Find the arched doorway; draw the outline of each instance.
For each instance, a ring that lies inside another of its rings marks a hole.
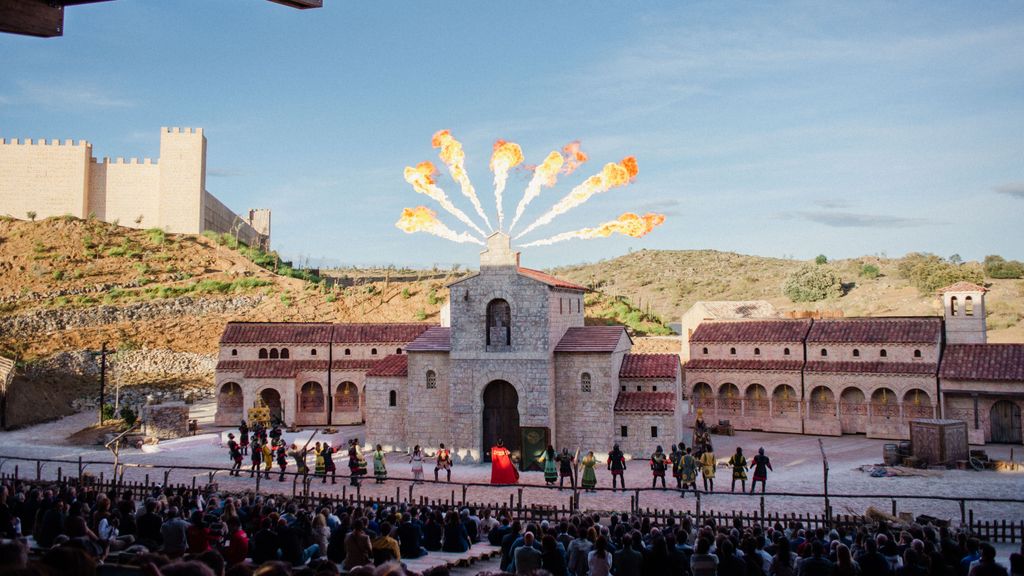
[[[334,411],[340,413],[355,413],[359,411],[359,392],[357,387],[353,382],[345,381],[340,384],[337,389],[335,395],[335,404]]]
[[[325,400],[322,386],[317,382],[310,381],[305,383],[300,390],[299,403],[299,410],[305,413],[320,413],[325,411]]]
[[[991,443],[1007,443],[1020,444],[1022,440],[1021,408],[1015,403],[1007,400],[1000,400],[994,403],[990,411],[991,431]]]
[[[280,393],[275,388],[266,388],[260,392],[260,397],[269,409],[270,417],[272,422],[283,422],[284,418],[283,410]]]
[[[242,390],[239,384],[232,382],[226,382],[221,388],[218,397],[218,407],[223,413],[241,414],[243,410],[243,401]]]
[[[506,381],[496,380],[488,384],[483,393],[482,438],[482,451],[486,453],[495,445],[498,439],[502,439],[506,447],[517,457],[521,447],[520,420],[518,408],[518,394],[515,388]],[[484,461],[490,461],[489,455],[485,455]]]

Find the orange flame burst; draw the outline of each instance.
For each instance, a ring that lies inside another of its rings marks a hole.
[[[465,154],[461,143],[452,136],[450,130],[440,130],[433,135],[431,143],[433,147],[440,149],[439,156],[446,165],[453,179],[459,183],[462,192],[471,202],[476,212],[484,221],[489,229],[491,225],[467,173],[464,166]]]
[[[540,195],[541,185],[551,187],[555,185],[559,171],[562,169],[565,159],[558,151],[552,151],[545,159],[540,166],[537,166],[521,200],[518,205],[512,222],[509,228],[509,232],[513,229],[525,210],[528,204],[534,199]]]
[[[415,167],[406,167],[404,171],[404,178],[413,187],[416,192],[423,194],[435,200],[447,211],[482,235],[487,236],[463,211],[454,205],[443,190],[436,185],[434,177],[438,172],[433,163],[426,161],[420,163]]]
[[[543,215],[516,236],[517,239],[537,228],[549,223],[558,216],[582,204],[594,195],[608,190],[612,188],[629,184],[637,175],[639,171],[635,157],[630,156],[617,163],[609,163],[604,166],[601,172],[588,178],[581,184],[577,186]]]
[[[581,150],[581,142],[577,140],[565,145],[562,149],[562,153],[564,157],[564,162],[563,173],[567,175],[572,174],[575,170],[589,159],[588,155]]]
[[[471,242],[483,245],[482,241],[467,232],[456,233],[438,219],[435,212],[424,206],[419,206],[415,208],[405,208],[395,226],[407,233],[424,232],[446,239],[457,242]]]
[[[632,237],[639,238],[644,236],[665,221],[665,215],[650,213],[640,216],[634,213],[624,213],[618,219],[604,223],[592,228],[585,228],[578,230],[559,234],[546,239],[523,244],[522,247],[548,245],[571,239],[587,239],[601,237],[607,237],[614,233],[618,233]]]
[[[495,143],[490,163],[490,168],[494,174],[494,181],[498,220],[498,229],[502,228],[504,215],[503,208],[503,193],[507,183],[509,172],[512,168],[522,163],[524,159],[521,148],[518,144],[498,139]]]

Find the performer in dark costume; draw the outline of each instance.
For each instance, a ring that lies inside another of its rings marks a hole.
[[[285,481],[285,473],[287,466],[287,452],[285,447],[282,443],[278,448],[276,457],[278,465],[280,469],[280,474],[279,479],[280,483]]]
[[[252,443],[250,477],[252,478],[260,473],[260,469],[263,459],[263,452],[258,440]]]
[[[682,479],[682,487],[684,490],[689,487],[696,491],[697,489],[696,481],[698,470],[698,463],[696,458],[694,458],[691,452],[691,448],[686,448],[685,453],[682,459],[681,467]]]
[[[626,469],[625,457],[618,444],[615,444],[608,456],[607,469],[611,471],[613,487],[614,492],[617,478],[623,489],[625,491],[624,472]]]
[[[767,471],[773,469],[769,459],[765,454],[764,447],[758,449],[758,454],[751,459],[754,469],[751,493],[755,492],[757,482],[760,481],[762,484],[762,494],[766,489],[766,485]]]
[[[248,450],[249,442],[249,429],[246,421],[242,418],[239,428],[239,438],[241,454],[246,455]]]
[[[352,486],[360,486],[361,479],[367,472],[367,464],[359,449],[357,440],[353,439],[350,441],[348,454],[349,458],[349,466]]]
[[[229,438],[228,442],[229,456],[232,463],[229,475],[234,476],[240,475],[240,470],[243,458],[239,445],[236,441],[233,433],[229,433],[228,438]]]
[[[656,483],[660,479],[663,488],[666,488],[665,478],[668,459],[661,446],[659,445],[651,456],[650,462],[652,473],[652,488],[656,487]]]
[[[669,459],[671,463],[672,474],[676,482],[677,489],[682,489],[682,463],[683,453],[682,451],[683,447],[682,443],[678,446],[673,444],[669,455]]]
[[[450,450],[447,449],[443,443],[441,443],[436,454],[436,464],[434,470],[435,481],[438,481],[438,476],[439,470],[444,470],[446,473],[446,481],[451,482],[451,474],[452,462]]]
[[[278,443],[281,439],[282,435],[282,431],[280,427],[275,425],[269,434],[270,438],[274,441],[274,444]]]
[[[326,474],[330,475],[332,484],[336,484],[336,466],[333,460],[333,456],[334,450],[327,441],[323,445],[321,453],[323,459],[325,474],[321,483],[326,483],[327,479]]]
[[[733,493],[735,490],[735,484],[737,480],[741,480],[741,491],[745,491],[747,476],[748,465],[746,460],[742,453],[742,448],[737,446],[736,453],[729,459],[729,465],[733,467],[731,490]]]
[[[549,444],[542,458],[544,462],[544,480],[548,486],[553,486],[558,479],[557,464],[557,456],[553,447]]]
[[[300,449],[295,442],[291,446],[291,450],[288,451],[288,455],[292,457],[295,461],[297,468],[296,472],[301,475],[305,475],[309,472],[307,463],[306,462],[306,458],[308,450],[304,447]]]
[[[574,467],[575,459],[573,455],[569,453],[568,448],[564,448],[558,457],[559,469],[559,489],[563,489],[564,480],[567,476],[570,480],[572,489],[575,490],[576,486],[576,480],[574,472]]]
[[[695,457],[700,458],[704,452],[710,450],[710,432],[703,418],[703,409],[698,409],[693,434],[693,450]]]

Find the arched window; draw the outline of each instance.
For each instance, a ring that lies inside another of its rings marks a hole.
[[[238,349],[232,349],[231,354],[231,356],[236,356],[238,355],[237,350]]]
[[[702,352],[705,356],[706,355],[710,352],[709,351],[707,347],[703,347]]]
[[[761,352],[759,347],[755,347],[754,350],[754,355],[759,356]]]
[[[285,348],[282,348],[280,352],[280,358],[283,359],[289,359],[290,355],[289,353],[289,349]]]
[[[735,355],[736,353],[736,348],[732,347],[731,349],[730,347],[730,353],[731,355]]]
[[[486,344],[490,345],[511,346],[511,313],[509,304],[504,299],[495,299],[490,302],[487,307],[486,322]]]
[[[887,357],[887,353],[886,349],[881,349],[879,355],[884,358],[885,357]]]
[[[371,351],[371,355],[377,355],[377,350],[376,348],[372,348]]]
[[[914,352],[914,357],[916,358],[920,358],[922,357],[922,353],[920,349],[915,349]]]
[[[587,372],[583,372],[580,377],[580,381],[581,391],[585,393],[590,393],[592,390],[592,379],[591,374]]]
[[[392,407],[396,407],[397,405],[397,393],[394,389],[389,392],[389,406]]]
[[[279,354],[278,349],[274,348],[273,347],[270,351],[270,356],[269,354],[270,359],[277,359],[279,358]]]
[[[434,389],[437,387],[436,374],[434,370],[428,370],[425,377],[426,383],[426,389]]]
[[[316,356],[317,354],[317,350],[315,349],[311,349],[310,354],[312,356]]]
[[[853,349],[852,353],[853,357],[860,357],[860,353],[859,349]]]
[[[351,349],[347,348],[344,351],[344,355],[349,356],[347,355],[351,355]]]
[[[310,381],[305,383],[300,390],[299,409],[303,412],[323,412],[325,409],[325,400],[322,386],[319,383]]]
[[[784,352],[783,352],[786,356],[790,355],[790,350],[787,346],[787,348],[784,348]]]
[[[823,357],[827,357],[827,350],[828,349],[822,348],[820,352],[820,355]]]
[[[268,357],[268,353],[267,349],[263,348],[261,348],[258,353],[258,358],[261,359],[267,359]]]
[[[401,349],[400,347],[396,349],[396,353],[397,355],[401,355],[402,353],[402,347]]]
[[[973,316],[973,298],[970,296],[966,296],[964,300],[964,316]]]
[[[956,316],[958,313],[958,299],[955,295],[950,298],[950,316]]]

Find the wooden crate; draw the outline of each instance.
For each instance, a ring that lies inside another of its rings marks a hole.
[[[937,465],[954,466],[958,460],[968,460],[969,452],[967,437],[967,425],[964,421],[958,420],[926,419],[916,419],[910,421],[910,433],[912,448],[912,455],[920,460],[926,465]]]

